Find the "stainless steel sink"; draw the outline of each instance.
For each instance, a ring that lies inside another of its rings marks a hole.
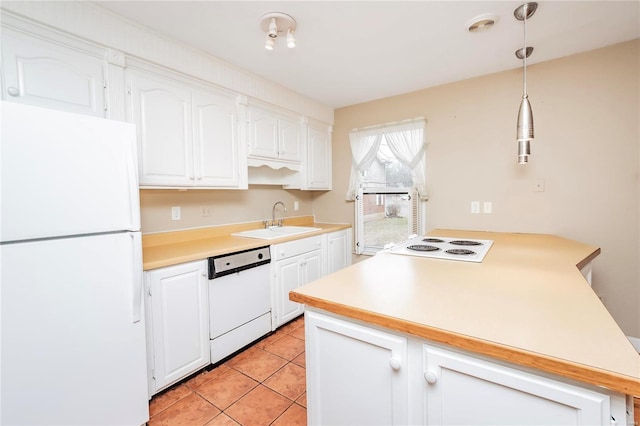
[[[264,229],[258,229],[239,232],[230,235],[251,238],[270,240],[284,237],[312,232],[321,230],[322,228],[299,226],[283,226],[277,227],[278,226]]]

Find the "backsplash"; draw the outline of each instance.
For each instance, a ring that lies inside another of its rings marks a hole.
[[[250,185],[248,190],[140,190],[142,233],[151,233],[205,227],[234,223],[238,223],[267,220],[271,218],[273,205],[277,200],[285,203],[287,210],[285,217],[312,215],[312,193],[308,191],[292,190],[284,190],[278,186],[254,186]],[[172,207],[180,207],[180,220],[172,220]],[[299,210],[294,211],[294,201],[299,203]],[[282,211],[278,208],[279,218]]]

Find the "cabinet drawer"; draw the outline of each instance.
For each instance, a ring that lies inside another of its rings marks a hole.
[[[290,257],[316,250],[322,247],[322,236],[311,237],[302,239],[279,244],[273,245],[271,252],[272,260],[275,261],[281,260]]]

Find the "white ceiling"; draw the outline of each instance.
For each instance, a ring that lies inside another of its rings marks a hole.
[[[272,80],[325,105],[336,108],[514,68],[523,65],[513,54],[523,43],[523,23],[513,18],[513,10],[523,2],[503,1],[100,1],[96,3],[143,25],[207,52],[230,63]],[[527,23],[527,45],[535,47],[527,63],[532,64],[633,39],[640,37],[640,1],[541,1],[536,13]],[[297,21],[297,48],[287,50],[284,37],[278,38],[275,51],[269,52],[264,47],[265,35],[260,28],[260,17],[270,11],[286,12]],[[492,30],[476,33],[466,32],[467,24],[472,18],[485,13],[495,14],[500,18]]]

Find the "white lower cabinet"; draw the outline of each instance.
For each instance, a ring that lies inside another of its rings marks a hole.
[[[207,260],[193,262],[147,271],[145,274],[148,366],[149,370],[149,388],[150,396],[205,366],[210,363],[208,297]]]
[[[307,372],[307,402],[308,424],[315,425],[403,425],[408,424],[408,394],[407,339],[388,333],[371,329],[312,312],[305,312]]]
[[[272,324],[274,329],[304,313],[304,305],[289,300],[289,292],[311,281],[321,278],[324,274],[322,236],[317,236],[274,245],[271,249],[272,263],[272,295]]]
[[[626,425],[630,418],[627,414],[630,404],[624,395],[510,364],[494,361],[482,356],[464,353],[460,350],[433,344],[417,338],[367,325],[313,309],[308,307],[305,312],[307,387],[307,412],[309,425],[403,425],[407,424],[448,425]]]
[[[610,422],[610,399],[608,395],[564,383],[504,366],[424,344],[423,351],[425,390],[423,397],[424,416],[426,424],[441,425],[460,425],[464,424],[485,425],[604,425]]]
[[[327,269],[326,273],[330,274],[351,265],[351,251],[352,235],[351,228],[334,232],[327,234]]]

